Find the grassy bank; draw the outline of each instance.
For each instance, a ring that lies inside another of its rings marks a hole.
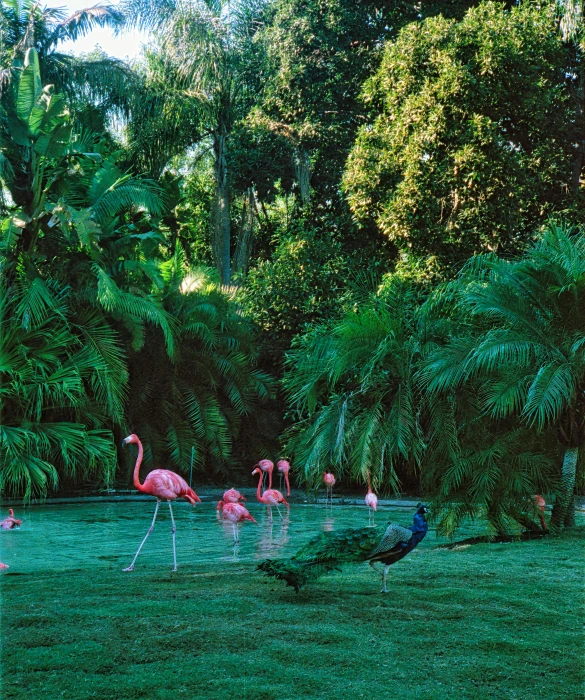
[[[382,596],[378,579],[367,565],[354,566],[324,578],[299,594],[256,573],[254,563],[223,562],[183,565],[175,575],[163,567],[140,566],[131,574],[121,573],[117,556],[109,567],[26,573],[10,572],[2,575],[3,699],[100,698],[104,700],[175,697],[238,699],[352,698],[373,697],[406,700],[561,699],[582,697],[583,650],[582,619],[585,528],[578,528],[559,537],[523,543],[470,546],[452,550],[438,549],[433,539],[390,570],[391,593]]]

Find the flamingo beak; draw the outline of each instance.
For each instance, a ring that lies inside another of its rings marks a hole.
[[[247,500],[245,496],[241,496],[240,499],[240,500],[244,501],[248,501]]]

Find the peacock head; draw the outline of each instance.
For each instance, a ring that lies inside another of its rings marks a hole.
[[[426,505],[422,503],[418,503],[417,505],[417,509],[416,514],[420,515],[426,518],[426,516],[430,511],[428,507]]]

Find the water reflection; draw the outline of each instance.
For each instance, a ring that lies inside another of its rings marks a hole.
[[[335,519],[332,514],[324,518],[321,527],[324,532],[329,532],[333,531],[334,527]]]

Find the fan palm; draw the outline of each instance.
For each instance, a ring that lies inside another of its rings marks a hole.
[[[59,478],[80,479],[95,474],[105,485],[112,479],[117,458],[110,429],[122,421],[127,377],[124,354],[115,333],[94,314],[77,314],[72,311],[70,291],[50,280],[30,279],[22,273],[11,287],[1,286],[0,295],[0,492],[25,497],[44,496],[49,488],[56,488]]]
[[[308,484],[316,485],[325,469],[334,468],[336,472],[364,482],[369,476],[374,484],[397,490],[398,484],[397,465],[419,466],[426,445],[419,419],[421,397],[415,382],[415,370],[424,340],[424,329],[419,325],[416,314],[419,298],[417,289],[405,282],[395,278],[385,289],[383,295],[375,296],[337,322],[316,328],[301,339],[288,357],[284,385],[291,405],[300,420],[290,431],[288,449],[301,469]]]
[[[476,392],[479,414],[499,422],[519,418],[524,425],[541,433],[551,428],[564,455],[552,522],[554,527],[572,523],[573,510],[570,506],[574,490],[578,453],[585,440],[585,237],[584,231],[552,223],[521,260],[507,261],[492,255],[479,257],[471,261],[455,284],[449,286],[443,293],[456,300],[455,310],[459,323],[451,338],[431,354],[422,372],[427,388],[436,396],[454,395],[473,386]]]
[[[177,321],[176,353],[172,363],[160,350],[160,342],[155,334],[150,334],[142,350],[131,358],[131,389],[132,401],[129,407],[129,418],[135,430],[144,436],[149,446],[146,461],[170,463],[180,471],[187,469],[194,447],[195,466],[205,464],[212,471],[221,470],[232,456],[233,441],[239,438],[240,453],[242,428],[248,416],[272,394],[272,382],[266,374],[256,369],[253,337],[235,302],[220,287],[208,269],[187,269],[180,247],[174,257],[160,267],[165,282],[164,307]]]

